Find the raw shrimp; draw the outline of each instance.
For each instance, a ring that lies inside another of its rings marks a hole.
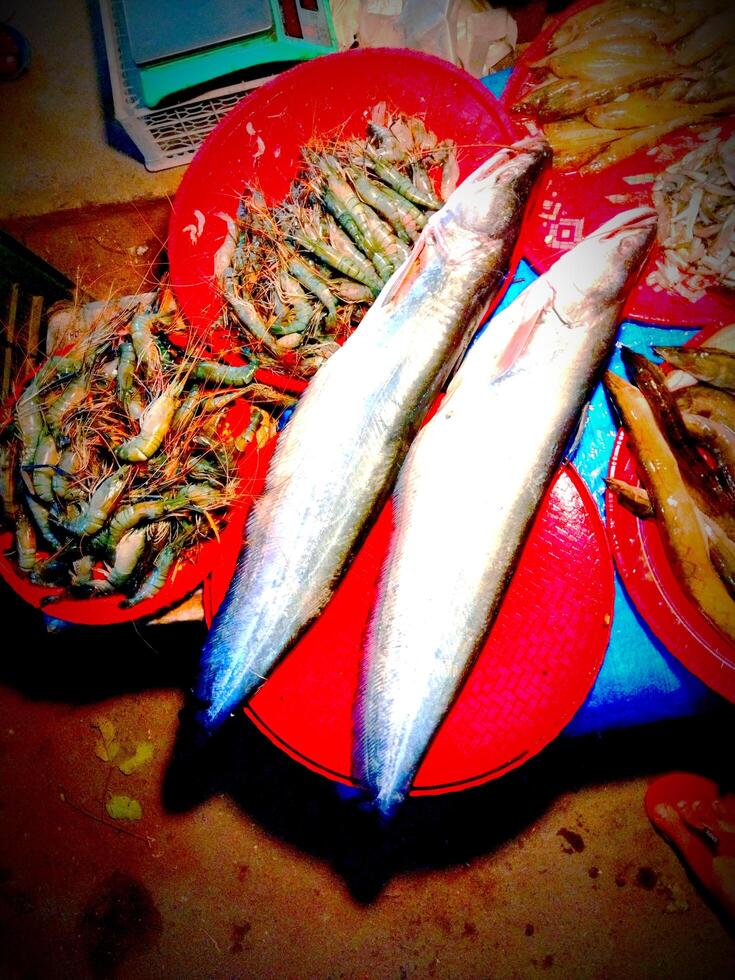
[[[172,430],[187,429],[192,422],[198,409],[200,402],[200,386],[193,386],[188,392],[174,414],[171,426]]]
[[[76,445],[71,445],[63,451],[54,470],[52,477],[52,484],[53,496],[62,501],[72,501],[80,499],[83,495],[79,486],[71,484],[73,479],[76,484],[76,480],[83,468],[83,463]]]
[[[15,408],[15,421],[20,437],[21,444],[20,463],[22,467],[32,464],[34,459],[38,442],[44,429],[44,426],[36,380],[32,379],[18,399]]]
[[[35,531],[31,520],[21,509],[16,516],[15,545],[17,563],[22,573],[28,574],[35,568],[37,547]]]
[[[79,537],[93,536],[100,531],[110,516],[127,486],[130,472],[128,468],[121,468],[102,480],[82,509],[78,516],[68,522],[60,521],[61,526],[67,531]]]
[[[130,334],[138,365],[143,367],[146,374],[150,374],[160,371],[160,352],[152,331],[151,325],[156,316],[151,308],[142,313],[137,314],[131,319]]]
[[[310,267],[306,261],[293,254],[289,259],[287,263],[288,272],[306,289],[318,298],[327,311],[326,322],[329,327],[333,326],[336,321],[337,310],[335,300],[330,288],[324,280]]]
[[[46,409],[44,415],[46,424],[52,433],[59,433],[67,416],[71,414],[83,404],[89,395],[90,391],[90,376],[86,373],[73,376],[60,395]]]
[[[114,449],[118,458],[126,462],[142,462],[147,460],[157,451],[170,427],[179,403],[180,384],[176,383],[169,386],[151,402],[140,417],[140,432]]]
[[[344,275],[370,286],[377,295],[382,287],[382,283],[377,276],[368,266],[368,261],[363,255],[359,261],[353,254],[349,256],[339,253],[337,249],[322,240],[295,233],[294,240],[303,248],[311,252],[327,264]]]
[[[58,550],[62,548],[62,543],[51,528],[49,517],[49,510],[40,502],[36,500],[30,495],[26,495],[25,502],[33,518],[36,527],[47,544],[54,550]]]
[[[403,174],[399,169],[381,158],[372,148],[367,146],[367,154],[370,164],[379,178],[385,183],[413,203],[429,209],[436,209],[441,206],[441,202],[437,199],[435,194],[430,194],[418,188],[407,175]]]
[[[243,365],[230,365],[214,361],[201,360],[194,363],[191,374],[194,379],[203,382],[232,387],[248,385],[252,380],[258,367],[258,362],[253,360]]]
[[[277,345],[270,335],[266,324],[257,309],[252,299],[241,291],[239,295],[235,293],[234,280],[234,272],[231,268],[225,271],[223,282],[224,286],[223,291],[227,301],[240,324],[267,349],[276,355],[279,353]]]
[[[136,528],[125,533],[114,548],[114,555],[112,564],[108,571],[104,591],[117,591],[124,587],[131,579],[145,550],[148,531],[144,528]]]
[[[56,467],[60,460],[60,454],[54,437],[49,431],[44,431],[38,442],[32,466],[32,481],[36,496],[45,503],[50,504],[54,502],[54,495],[52,487],[52,480]]]
[[[163,497],[155,500],[146,500],[128,504],[116,510],[110,521],[107,529],[101,533],[102,541],[107,551],[114,552],[125,534],[142,523],[149,523],[161,519],[167,512],[171,505],[172,497]]]
[[[431,178],[421,164],[414,162],[411,166],[411,176],[413,184],[426,200],[432,200],[435,202],[429,210],[438,210],[442,205],[442,201],[436,196]],[[454,146],[453,141],[445,141],[443,152],[445,163],[451,154]],[[418,212],[423,216],[425,221],[426,219],[422,212]]]
[[[130,608],[142,602],[155,596],[162,588],[174,567],[183,548],[193,538],[194,530],[192,526],[186,526],[184,530],[180,532],[174,540],[164,545],[156,557],[151,570],[134,593],[120,603],[122,608]]]
[[[16,452],[14,443],[0,445],[0,505],[2,509],[2,517],[4,521],[12,522],[17,514],[17,498],[15,486],[15,460]]]

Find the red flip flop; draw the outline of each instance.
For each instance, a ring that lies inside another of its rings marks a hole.
[[[647,814],[655,827],[677,850],[689,869],[730,915],[735,918],[735,793],[720,794],[717,784],[707,778],[689,773],[675,772],[654,779],[648,788],[644,801]]]

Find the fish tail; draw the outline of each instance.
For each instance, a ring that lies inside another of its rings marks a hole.
[[[366,696],[366,685],[363,677],[355,700],[352,775],[360,787],[359,805],[362,809],[375,815],[379,822],[388,824],[404,801],[409,788],[398,789],[395,779],[386,778],[386,773],[381,771],[379,753],[373,739],[370,735],[371,725],[364,708],[364,700]]]
[[[241,625],[230,603],[225,602],[220,608],[203,646],[199,674],[193,694],[197,706],[194,712],[194,719],[205,732],[214,732],[233,714],[237,707],[251,695],[263,679],[255,672],[248,669],[244,661],[241,639]]]

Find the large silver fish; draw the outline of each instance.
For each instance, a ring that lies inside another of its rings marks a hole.
[[[196,696],[203,703],[194,716],[204,730],[213,731],[259,684],[325,606],[368,522],[387,496],[409,445],[433,399],[468,345],[488,304],[503,283],[530,190],[548,155],[547,145],[540,138],[528,138],[497,153],[470,175],[428,222],[408,260],[397,270],[352,336],[312,380],[281,437],[267,476],[265,491],[252,510],[238,567],[204,647]]]
[[[449,708],[495,616],[529,526],[611,348],[627,289],[655,234],[655,212],[645,208],[625,212],[603,226],[560,259],[492,321],[476,341],[452,381],[439,411],[412,442],[394,492],[394,532],[369,630],[355,720],[354,770],[372,794],[377,809],[387,816],[405,796],[433,736]]]

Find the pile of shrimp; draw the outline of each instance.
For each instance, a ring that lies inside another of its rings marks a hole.
[[[12,558],[20,574],[48,590],[48,601],[67,597],[88,598],[119,593],[121,607],[128,608],[156,595],[184,558],[193,558],[192,546],[216,535],[238,490],[237,456],[254,437],[260,446],[275,430],[275,412],[252,408],[247,429],[236,437],[227,428],[223,414],[237,398],[285,408],[290,398],[253,382],[255,362],[235,366],[205,359],[202,352],[173,341],[182,327],[169,290],[162,286],[148,305],[105,312],[67,344],[63,337],[7,407],[0,429],[0,498],[3,524],[13,532]]]
[[[728,0],[604,0],[570,15],[552,35],[547,53],[530,66],[538,73],[533,85],[513,107],[516,112],[535,116],[554,152],[555,167],[594,174],[655,143],[674,130],[732,112],[735,107],[735,23]]]
[[[441,207],[459,179],[454,142],[438,140],[419,118],[389,112],[383,102],[372,109],[367,138],[312,141],[302,149],[303,164],[285,202],[269,209],[258,189],[248,188],[241,199],[236,218],[222,214],[228,229],[214,260],[214,277],[227,303],[229,322],[264,362],[287,358],[297,376],[310,377],[356,327],[393,272],[404,262],[430,215]]]
[[[612,374],[605,381],[629,438],[643,486],[634,486],[613,478],[607,481],[610,491],[639,518],[655,518],[681,584],[709,619],[735,641],[735,323],[711,336],[704,347],[655,347],[653,351],[675,369],[668,373],[642,355],[623,348],[623,359],[634,385]]]

